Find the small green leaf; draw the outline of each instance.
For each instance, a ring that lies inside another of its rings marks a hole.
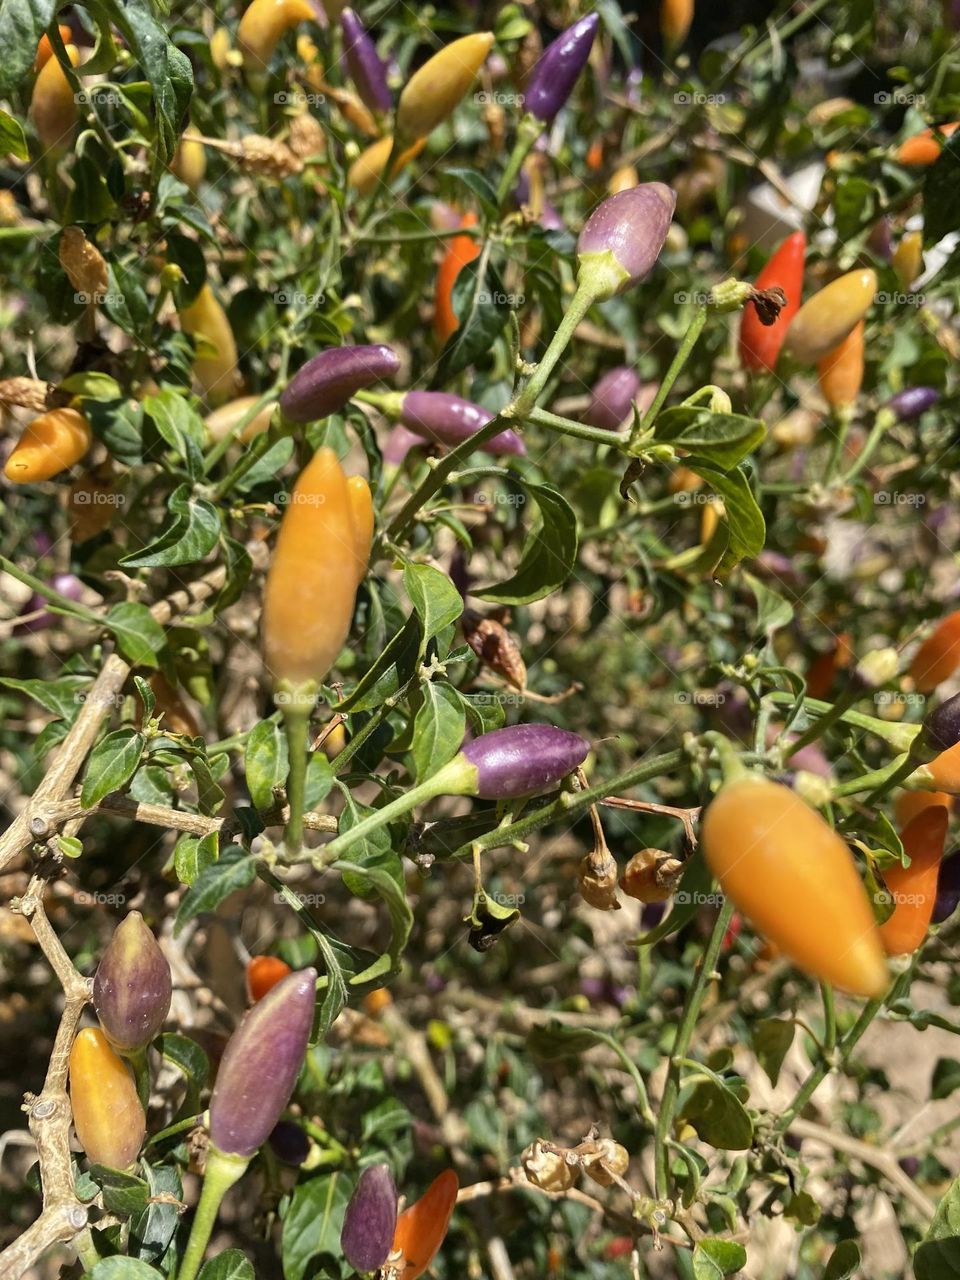
[[[689,1122],[703,1141],[720,1150],[747,1150],[752,1144],[753,1126],[750,1116],[730,1088],[711,1078],[702,1080],[695,1086],[683,1109],[683,1118]]]
[[[159,664],[159,654],[166,644],[166,636],[163,628],[153,617],[149,609],[143,604],[130,601],[113,606],[106,615],[105,624],[115,637],[120,651],[131,665],[156,668]]]
[[[247,786],[254,806],[261,812],[268,812],[274,808],[276,803],[274,789],[284,785],[288,771],[288,754],[286,734],[283,727],[275,718],[258,722],[248,736],[245,755],[245,769]]]
[[[488,254],[482,253],[478,259],[463,266],[458,274],[451,298],[453,309],[459,321],[458,327],[445,344],[436,367],[434,381],[437,386],[447,385],[452,377],[488,353],[507,323],[511,310],[505,285],[490,262]]]
[[[91,1175],[102,1188],[104,1207],[110,1212],[125,1217],[140,1213],[145,1209],[149,1196],[149,1188],[147,1182],[134,1175],[94,1163],[90,1170]]]
[[[685,460],[685,465],[703,477],[723,500],[730,537],[728,549],[721,563],[724,568],[732,568],[741,560],[755,557],[763,549],[766,532],[764,520],[745,473],[740,468],[727,472],[720,470],[698,456],[692,455]]]
[[[857,1243],[849,1239],[840,1242],[835,1249],[823,1274],[822,1280],[852,1280],[859,1271],[861,1266],[861,1253]]]
[[[415,764],[417,782],[427,778],[448,762],[459,749],[463,741],[465,730],[465,714],[462,700],[454,688],[443,680],[426,682],[422,687],[422,703],[416,715],[413,732],[412,753]]]
[[[956,1178],[938,1204],[934,1217],[914,1255],[913,1263],[916,1280],[956,1280],[960,1275],[960,1178]]]
[[[202,912],[212,911],[231,893],[250,886],[256,875],[256,857],[238,846],[229,846],[221,855],[218,861],[202,870],[195,883],[189,888],[180,905],[174,924],[174,936],[178,936],[185,924]]]
[[[218,542],[221,532],[221,519],[216,507],[206,499],[193,496],[190,485],[182,484],[168,498],[168,506],[175,519],[160,537],[138,551],[121,558],[120,563],[127,567],[167,567],[193,563],[202,560]]]
[[[255,1274],[253,1266],[243,1253],[236,1249],[227,1249],[204,1264],[199,1274],[199,1280],[255,1280]]]
[[[28,160],[29,152],[23,128],[16,119],[4,110],[0,109],[0,155],[10,155],[21,160]]]
[[[753,1029],[754,1050],[761,1066],[768,1076],[772,1085],[776,1087],[780,1070],[786,1055],[792,1045],[796,1029],[794,1022],[772,1018],[760,1020]]]
[[[112,732],[99,742],[90,755],[84,777],[81,792],[81,805],[85,808],[93,808],[107,795],[120,790],[129,782],[138,767],[145,745],[145,737],[132,729],[123,729]]]
[[[698,1241],[693,1254],[693,1273],[696,1280],[720,1280],[741,1270],[746,1265],[747,1257],[745,1248],[739,1243],[712,1238]]]
[[[938,1100],[949,1096],[960,1084],[960,1061],[950,1058],[939,1058],[934,1067],[931,1085],[931,1100]]]
[[[536,1057],[544,1061],[554,1061],[569,1057],[580,1057],[589,1050],[605,1042],[604,1036],[585,1027],[570,1026],[554,1022],[542,1027],[536,1028],[528,1034],[526,1045],[529,1051]]]
[[[523,488],[536,503],[540,514],[539,524],[528,534],[515,575],[506,582],[476,589],[475,594],[486,600],[515,606],[540,600],[563,586],[573,569],[578,551],[578,522],[573,509],[564,497],[552,486],[534,483],[523,478],[520,482]],[[499,469],[483,468],[462,474],[461,481],[465,483],[482,476],[514,476]]]
[[[163,1280],[162,1273],[142,1261],[118,1255],[100,1259],[87,1274],[87,1280]]]
[[[755,449],[765,439],[766,429],[762,421],[731,413],[714,413],[702,406],[680,405],[662,411],[656,419],[654,437],[658,443],[672,443],[690,453],[695,453],[710,464],[724,471],[730,470]]]
[[[325,1254],[340,1258],[340,1235],[347,1204],[353,1189],[353,1181],[339,1172],[317,1177],[301,1183],[295,1189],[283,1223],[282,1240],[282,1261],[285,1280],[303,1280],[308,1274],[312,1258]]]
[[[429,640],[460,616],[464,606],[462,597],[447,575],[429,565],[407,564],[404,568],[404,585],[415,611],[422,622],[424,642]]]
[[[203,870],[217,860],[219,833],[214,830],[201,838],[185,834],[178,842],[174,852],[174,870],[180,881],[189,886],[193,884]]]

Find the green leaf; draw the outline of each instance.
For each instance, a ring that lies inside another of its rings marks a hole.
[[[428,641],[459,617],[463,610],[464,604],[462,597],[447,575],[429,565],[417,564],[406,564],[403,572],[405,588],[416,613],[422,622],[424,642]]]
[[[450,184],[456,187],[465,187],[478,199],[486,220],[495,220],[498,215],[498,202],[495,188],[478,170],[455,167],[444,171],[442,175],[442,184]]]
[[[511,309],[503,282],[484,253],[479,258],[461,268],[452,292],[452,307],[460,323],[441,351],[433,384],[445,387],[453,376],[489,353],[496,339],[507,324]]]
[[[169,508],[175,517],[173,524],[156,540],[139,551],[120,558],[120,563],[129,568],[171,566],[194,563],[203,559],[218,542],[221,531],[220,516],[215,506],[206,499],[193,497],[189,484],[183,484],[172,493],[168,501]]]
[[[503,604],[520,605],[540,600],[560,588],[567,580],[576,561],[578,546],[578,525],[576,515],[567,500],[552,486],[534,483],[523,478],[520,483],[537,504],[540,514],[539,525],[528,535],[515,575],[506,582],[476,589],[474,593],[484,599]],[[498,469],[484,468],[462,474],[461,481],[466,483],[482,475],[517,477]]]
[[[744,578],[756,598],[757,606],[756,632],[768,636],[790,624],[794,615],[793,607],[785,598],[769,588],[756,577],[744,571]]]
[[[253,1266],[243,1253],[236,1249],[227,1249],[204,1264],[199,1274],[199,1280],[256,1280]]]
[[[29,156],[29,151],[23,129],[16,119],[4,110],[0,109],[0,155],[8,154],[20,160],[27,160]]]
[[[154,16],[146,0],[96,0],[87,7],[106,14],[121,33],[133,57],[143,70],[152,90],[157,155],[164,166],[171,160],[176,149],[180,128],[187,112],[193,87],[193,75],[189,59],[173,45],[163,27]]]
[[[695,1086],[683,1108],[683,1118],[689,1122],[703,1141],[720,1150],[748,1150],[752,1143],[753,1124],[748,1113],[730,1088],[715,1079],[703,1079]]]
[[[184,1109],[187,1115],[199,1113],[201,1094],[207,1082],[209,1074],[209,1062],[206,1054],[199,1044],[187,1037],[177,1033],[163,1033],[153,1042],[161,1055],[175,1066],[184,1076],[187,1082],[187,1096],[184,1103]]]
[[[312,1178],[296,1187],[283,1223],[282,1240],[282,1261],[285,1280],[304,1280],[312,1259],[325,1254],[337,1259],[341,1258],[340,1237],[346,1207],[352,1192],[352,1180],[339,1173]]]
[[[730,470],[757,447],[766,436],[766,427],[757,419],[731,413],[714,413],[702,406],[680,405],[662,411],[656,419],[654,437],[658,443],[672,443],[689,452],[697,454],[710,464],[724,471]]]
[[[931,1088],[931,1099],[938,1100],[949,1096],[960,1084],[960,1061],[950,1058],[939,1058],[935,1065],[932,1077]]]
[[[849,1239],[840,1242],[835,1249],[823,1274],[822,1280],[851,1280],[859,1272],[861,1265],[861,1252],[857,1243]]]
[[[145,737],[132,729],[122,729],[110,733],[95,746],[89,758],[81,790],[81,805],[85,808],[95,807],[107,795],[120,790],[130,781],[138,766],[145,747]]]
[[[914,1255],[913,1263],[916,1280],[953,1280],[960,1275],[960,1178],[956,1178],[938,1204],[934,1217]]]
[[[84,690],[88,689],[92,682],[90,677],[77,675],[61,677],[51,681],[36,679],[21,680],[10,678],[0,678],[0,686],[23,693],[51,713],[65,720],[72,721],[77,714],[80,706],[85,700]]]
[[[786,1055],[792,1045],[796,1028],[794,1022],[773,1018],[760,1020],[753,1028],[753,1045],[759,1063],[768,1076],[772,1085],[776,1087],[780,1070]]]
[[[276,803],[274,788],[283,786],[286,780],[289,766],[286,734],[282,725],[275,718],[258,722],[248,736],[245,755],[245,770],[247,786],[254,806],[264,813],[274,808]]]
[[[187,464],[190,475],[196,480],[203,474],[202,451],[206,436],[204,424],[199,414],[193,409],[184,396],[166,387],[156,394],[145,397],[143,404],[144,412],[149,416],[161,437]]]
[[[230,893],[250,886],[256,875],[256,857],[238,846],[229,846],[217,861],[203,870],[194,884],[189,888],[180,905],[174,924],[174,936],[178,936],[185,924],[202,912],[213,911]]]
[[[31,72],[40,39],[52,22],[57,7],[53,0],[5,0],[0,6],[0,47],[3,51],[3,57],[0,61],[0,95],[8,96],[26,76]]]
[[[118,1255],[100,1259],[87,1274],[87,1280],[162,1280],[162,1273],[143,1262],[135,1259]]]
[[[113,606],[106,615],[105,624],[115,637],[121,653],[131,665],[156,668],[159,664],[159,654],[166,644],[166,637],[163,627],[156,621],[147,607],[139,602],[129,601]]]
[[[692,455],[685,460],[685,465],[703,477],[724,501],[726,523],[729,529],[730,539],[728,549],[721,562],[722,568],[732,568],[742,559],[755,557],[763,549],[766,531],[764,520],[745,473],[740,468],[727,472],[719,470],[700,457]]]
[[[165,1165],[151,1166],[144,1161],[142,1165],[151,1196],[144,1211],[131,1219],[130,1226],[130,1251],[145,1261],[153,1262],[161,1258],[172,1240],[180,1220],[177,1201],[182,1201],[183,1189],[179,1173],[175,1168]]]
[[[739,1271],[746,1265],[747,1257],[745,1248],[740,1243],[713,1238],[697,1241],[693,1256],[693,1273],[696,1280],[720,1280]]]
[[[415,674],[421,651],[420,639],[422,630],[419,618],[415,611],[393,636],[377,659],[364,675],[353,690],[335,709],[342,712],[348,711],[353,712],[369,710],[380,707],[386,698],[395,697],[399,691]]]
[[[146,1207],[149,1196],[149,1188],[147,1182],[141,1178],[123,1171],[117,1170],[95,1163],[90,1168],[91,1175],[102,1188],[104,1207],[110,1212],[125,1217],[142,1212]]]
[[[425,683],[421,690],[423,699],[414,723],[412,749],[417,782],[430,776],[451,759],[461,746],[465,731],[465,713],[462,699],[449,683],[438,680]]]
[[[213,831],[201,838],[184,834],[178,841],[174,853],[174,870],[180,882],[189,886],[193,884],[204,869],[217,860],[218,854],[219,832]]]
[[[931,248],[949,233],[960,228],[960,204],[957,200],[957,174],[960,161],[960,130],[953,134],[937,160],[926,172],[923,185],[924,224],[923,230],[924,248]]]
[[[413,914],[406,897],[401,862],[397,859],[398,867],[396,876],[392,875],[386,868],[374,865],[362,865],[337,859],[331,866],[342,873],[350,873],[353,882],[367,892],[374,891],[386,904],[391,923],[391,934],[387,950],[394,972],[399,970],[400,958],[408,940],[413,924]],[[364,975],[357,975],[357,981],[364,981]]]

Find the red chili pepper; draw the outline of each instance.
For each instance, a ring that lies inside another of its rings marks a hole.
[[[756,279],[756,288],[760,290],[780,287],[788,300],[773,325],[766,326],[761,323],[755,307],[747,305],[742,314],[739,343],[740,360],[744,368],[752,371],[773,370],[775,366],[790,323],[801,304],[806,238],[804,231],[797,231],[787,237],[773,254]]]
[[[434,315],[434,330],[441,345],[446,342],[460,325],[452,304],[452,293],[461,269],[479,256],[481,250],[477,238],[461,234],[451,239],[437,273]],[[460,220],[460,227],[475,226],[478,220],[474,212],[466,212]]]
[[[256,1003],[282,979],[293,970],[281,958],[265,955],[253,956],[247,965],[246,976],[248,994],[251,1002]]]
[[[936,900],[938,875],[948,826],[948,811],[940,805],[926,809],[914,818],[901,833],[904,849],[911,861],[908,867],[897,864],[884,871],[884,880],[895,904],[892,915],[880,926],[880,937],[887,953],[893,955],[911,954],[919,948],[925,938]]]
[[[416,1280],[430,1265],[445,1237],[456,1201],[459,1184],[457,1174],[452,1170],[446,1170],[432,1182],[425,1193],[399,1216],[393,1242],[393,1252],[401,1252],[403,1261],[398,1273],[406,1280]]]

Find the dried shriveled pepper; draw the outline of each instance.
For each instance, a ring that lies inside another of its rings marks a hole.
[[[47,480],[77,463],[92,444],[92,433],[88,420],[78,411],[71,408],[56,408],[29,422],[6,462],[3,472],[7,479],[15,483],[34,483]]]
[[[79,1032],[71,1049],[69,1067],[71,1109],[78,1139],[91,1162],[122,1170],[129,1169],[135,1162],[146,1133],[146,1121],[132,1073],[124,1062],[113,1050],[103,1032],[95,1028],[85,1028]]]
[[[406,142],[425,137],[450,116],[471,87],[494,41],[493,32],[481,32],[462,37],[445,46],[413,74],[401,93],[396,114],[396,134]]]
[[[460,235],[450,239],[438,269],[435,293],[433,325],[437,339],[443,345],[459,327],[459,321],[453,308],[452,297],[454,286],[461,270],[480,255],[480,245],[476,236]],[[476,226],[478,221],[475,212],[467,211],[460,220],[460,227]]]
[[[845,408],[854,404],[861,388],[864,374],[864,345],[865,323],[862,319],[840,343],[837,347],[819,360],[817,366],[818,379],[821,391],[830,407],[836,409]]]
[[[284,978],[292,972],[291,967],[278,957],[266,955],[252,956],[246,967],[246,983],[249,1000],[254,1003],[261,999]]]
[[[519,648],[516,642],[501,622],[491,617],[484,618],[472,609],[465,609],[460,620],[466,642],[481,661],[492,670],[504,677],[510,685],[521,690],[526,688],[526,667]]]
[[[745,307],[741,317],[739,341],[740,361],[744,368],[753,371],[773,371],[789,327],[801,304],[805,254],[807,241],[803,231],[797,231],[788,236],[777,248],[757,277],[756,286],[758,290],[781,288],[786,297],[786,303],[772,325],[763,325],[755,307]]]
[[[104,1033],[115,1050],[125,1056],[135,1055],[152,1041],[158,1033],[169,1011],[172,991],[171,969],[153,934],[147,927],[139,911],[131,911],[115,930],[98,966],[93,985],[93,1002]]]
[[[859,995],[877,998],[887,989],[887,966],[871,907],[852,855],[842,838],[811,808],[788,787],[750,773],[725,783],[708,807],[702,826],[702,844],[706,860],[724,892],[757,929],[808,974]]]
[[[226,400],[234,393],[238,380],[237,362],[238,354],[235,339],[228,317],[210,285],[205,282],[194,300],[180,311],[180,318],[183,329],[197,340],[198,348],[193,367],[195,379],[205,399],[213,404]]]
[[[905,853],[911,865],[896,864],[884,870],[883,878],[894,903],[894,911],[880,927],[880,936],[888,955],[912,954],[922,944],[931,920],[937,895],[937,884],[948,824],[948,811],[940,805],[926,809],[911,820],[901,834]]]
[[[392,1252],[402,1255],[395,1272],[404,1280],[415,1280],[425,1272],[436,1255],[447,1233],[459,1189],[459,1179],[454,1171],[446,1170],[431,1183],[424,1195],[399,1215],[393,1240]]]
[[[919,691],[926,694],[931,692],[941,683],[953,675],[960,665],[960,609],[946,616],[917,650],[912,660],[909,673]]]
[[[54,153],[65,150],[71,141],[78,122],[79,114],[74,91],[57,57],[50,57],[45,61],[36,78],[31,99],[30,113],[38,139],[44,151]],[[65,48],[70,64],[75,67],[79,65],[80,57],[78,47],[69,43]]]
[[[783,346],[784,353],[801,363],[815,364],[835,348],[865,316],[875,297],[877,289],[877,278],[873,269],[858,269],[840,276],[820,290],[804,303],[791,322]]]

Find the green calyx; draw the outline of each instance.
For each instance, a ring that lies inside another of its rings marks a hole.
[[[206,1165],[202,1190],[182,1264],[177,1275],[177,1280],[194,1280],[199,1270],[223,1198],[232,1185],[242,1177],[250,1162],[250,1158],[222,1152],[212,1144],[208,1148]]]
[[[592,301],[607,301],[623,290],[631,281],[631,274],[620,264],[612,251],[608,249],[598,252],[592,252],[581,254],[578,259],[577,290],[590,296]]]

